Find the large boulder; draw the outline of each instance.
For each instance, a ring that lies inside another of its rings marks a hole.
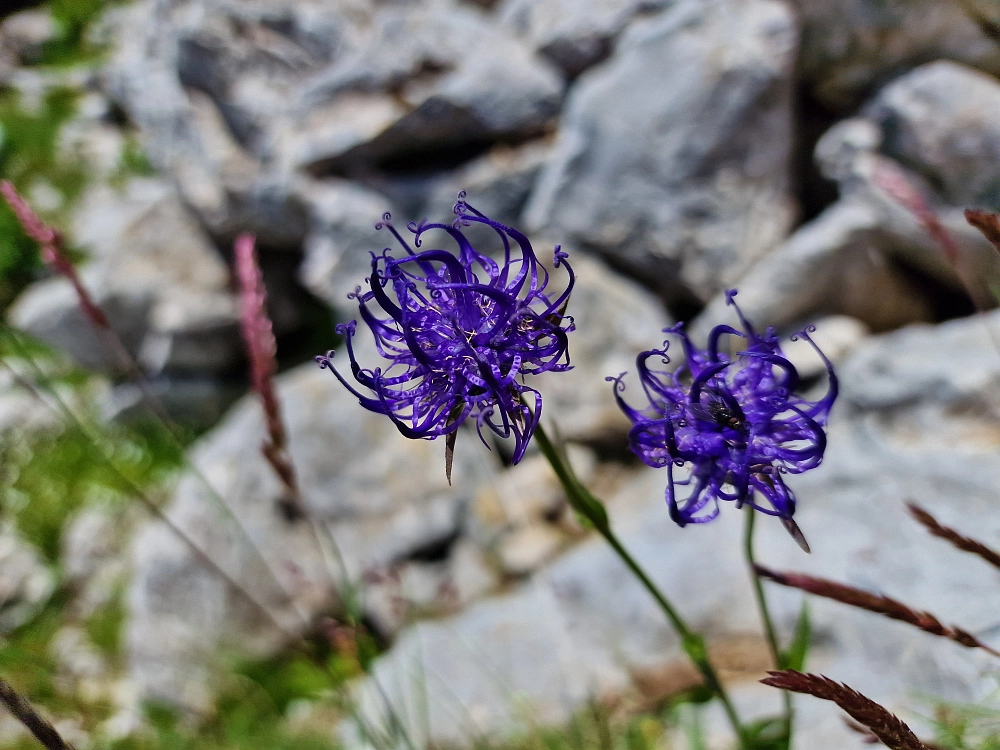
[[[437,181],[424,206],[423,215],[434,221],[448,221],[453,215],[452,209],[458,193],[464,191],[470,204],[490,218],[508,226],[519,227],[522,213],[537,179],[552,149],[551,138],[533,140],[519,147],[499,146],[464,165]]]
[[[1000,323],[996,313],[987,318],[913,327],[867,341],[840,368],[842,396],[832,415],[827,456],[820,469],[788,479],[801,501],[796,517],[813,548],[805,556],[778,523],[762,518],[758,524],[758,554],[765,565],[826,576],[892,596],[988,638],[996,619],[991,599],[999,578],[992,567],[931,537],[905,513],[904,501],[918,501],[941,519],[995,547],[1000,543],[1000,523],[992,513],[1000,470],[994,459],[1000,403],[1000,364],[987,327]],[[419,742],[463,743],[515,733],[533,725],[566,721],[591,700],[638,693],[649,700],[687,687],[693,681],[676,636],[651,598],[600,538],[593,538],[572,549],[511,593],[481,601],[453,618],[414,624],[375,665],[372,677],[358,684],[359,717],[370,729],[387,726],[389,714]],[[645,469],[608,503],[614,527],[622,540],[693,627],[702,630],[746,717],[779,711],[779,696],[753,683],[769,665],[740,548],[742,514],[729,505],[712,524],[681,529],[670,521],[663,501],[663,474]],[[941,700],[973,700],[989,689],[979,678],[991,658],[899,623],[822,599],[809,598],[815,644],[807,667],[846,683],[909,718],[915,694]],[[796,749],[839,750],[857,743],[832,704],[800,697]],[[767,585],[782,638],[789,638],[801,601],[799,593]],[[726,726],[712,720],[715,741],[725,738]],[[357,743],[354,724],[347,722],[344,735]],[[641,398],[635,386],[625,396]]]
[[[611,59],[582,76],[568,97],[554,155],[543,172],[526,211],[527,225],[534,230],[545,228],[604,255],[678,307],[706,301],[784,237],[795,213],[789,191],[792,73],[797,42],[795,18],[786,4],[772,0],[684,0],[658,15],[634,22],[621,38]]]
[[[355,305],[346,297],[359,286],[365,286],[364,281],[371,273],[371,253],[380,251],[391,238],[384,232],[376,232],[375,225],[385,213],[396,214],[389,198],[375,191],[345,180],[325,180],[306,183],[302,193],[309,207],[310,217],[310,231],[304,245],[304,255],[298,277],[307,289],[334,309],[348,311]]]

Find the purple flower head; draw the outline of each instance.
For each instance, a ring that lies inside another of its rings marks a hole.
[[[565,266],[570,282],[559,295],[548,292],[549,274],[539,262],[527,238],[518,231],[491,220],[465,202],[463,192],[454,208],[457,218],[453,224],[431,223],[409,224],[413,246],[391,225],[388,213],[375,229],[388,229],[406,253],[395,258],[388,247],[380,255],[372,254],[372,271],[366,292],[359,287],[350,297],[358,301],[360,316],[374,334],[376,348],[386,364],[374,369],[363,368],[357,361],[353,344],[357,321],[337,326],[337,332],[345,335],[352,373],[361,390],[350,384],[332,364],[333,353],[317,358],[321,366],[330,369],[366,409],[388,416],[405,437],[430,439],[447,435],[451,446],[457,428],[471,417],[484,444],[484,427],[502,438],[514,438],[513,462],[520,461],[538,422],[542,406],[541,394],[524,383],[526,376],[570,369],[567,333],[573,330],[572,318],[563,314],[575,279],[565,253],[555,247],[554,266]],[[493,229],[502,244],[502,264],[476,250],[460,229],[478,223]],[[420,249],[429,230],[442,230],[457,246],[457,254],[443,249]]]
[[[651,368],[651,359],[669,363],[666,341],[662,348],[644,352],[636,359],[639,378],[649,402],[647,409],[635,410],[622,399],[624,373],[613,380],[619,406],[634,424],[629,433],[630,449],[649,466],[668,468],[666,498],[671,517],[680,525],[708,522],[718,516],[720,500],[749,505],[761,512],[781,518],[798,539],[797,528],[791,520],[795,510],[795,496],[782,479],[783,473],[801,473],[820,465],[827,442],[824,428],[839,385],[831,364],[809,337],[811,327],[799,335],[811,344],[826,365],[830,381],[825,397],[810,402],[794,394],[800,378],[795,368],[782,354],[775,331],[769,327],[763,335],[756,332],[733,301],[737,291],[727,291],[727,301],[736,309],[743,331],[722,324],[711,329],[705,350],[696,349],[680,324],[664,331],[680,338],[686,361],[672,372]],[[732,358],[719,350],[723,335],[744,338],[744,348]],[[683,478],[675,478],[675,468],[686,468]]]

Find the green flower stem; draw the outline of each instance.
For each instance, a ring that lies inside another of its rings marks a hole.
[[[785,668],[785,660],[779,644],[776,631],[769,610],[761,579],[756,570],[755,564],[756,560],[754,550],[754,535],[756,512],[751,506],[745,506],[746,518],[744,540],[744,555],[747,562],[762,623],[775,668],[780,670]],[[785,730],[790,745],[794,713],[791,692],[783,691],[785,710]]]
[[[657,602],[681,640],[684,651],[703,677],[707,686],[720,700],[731,725],[739,740],[741,747],[749,750],[750,744],[747,735],[735,709],[722,683],[710,662],[703,637],[692,630],[665,596],[621,543],[611,529],[608,517],[603,503],[586,489],[576,476],[568,462],[548,437],[540,423],[534,433],[535,441],[558,477],[572,507],[590,522]]]

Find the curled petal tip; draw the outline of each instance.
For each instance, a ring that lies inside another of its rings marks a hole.
[[[680,338],[684,351],[684,361],[669,373],[657,363],[667,363],[666,348],[647,350],[637,358],[638,379],[648,404],[639,409],[626,403],[620,394],[625,385],[621,375],[616,380],[616,400],[633,425],[629,433],[629,448],[650,467],[668,467],[667,499],[673,519],[682,525],[710,522],[719,513],[720,501],[747,504],[764,513],[788,520],[785,527],[802,548],[809,549],[803,535],[791,519],[796,499],[781,477],[801,473],[819,465],[826,447],[825,423],[836,396],[836,379],[830,366],[831,388],[826,397],[811,402],[796,394],[799,374],[782,353],[774,330],[758,335],[733,300],[735,290],[727,290],[727,298],[742,323],[743,331],[724,324],[711,329],[706,349],[697,348],[679,324],[664,330]],[[732,356],[719,347],[720,338],[727,335],[739,337],[745,348]]]

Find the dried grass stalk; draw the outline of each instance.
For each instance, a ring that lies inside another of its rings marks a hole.
[[[12,210],[25,233],[40,245],[40,254],[43,261],[53,272],[63,276],[71,283],[78,298],[80,308],[93,325],[104,330],[110,329],[108,320],[104,313],[94,301],[80,280],[73,265],[66,256],[63,249],[63,239],[61,233],[45,224],[19,194],[11,182],[5,180],[0,182],[0,192]]]
[[[921,190],[912,184],[905,173],[895,162],[884,158],[878,160],[872,176],[873,182],[893,200],[908,211],[922,226],[927,233],[940,247],[949,261],[954,264],[961,258],[958,245],[943,225],[938,216]]]
[[[884,707],[850,688],[823,676],[798,672],[794,670],[783,670],[770,673],[761,683],[785,690],[809,695],[834,702],[851,717],[865,727],[887,747],[893,750],[931,750],[921,742],[907,725]]]
[[[955,626],[945,626],[932,614],[915,610],[900,602],[888,597],[874,594],[843,584],[802,574],[776,572],[758,565],[754,567],[759,575],[779,584],[795,588],[910,624],[926,632],[947,638],[968,648],[978,648],[1000,658],[1000,653],[980,641],[970,633]]]
[[[993,309],[995,302],[953,237],[945,227],[923,191],[911,182],[904,170],[895,161],[882,157],[877,157],[871,179],[887,196],[909,212],[917,221],[928,235],[941,249],[946,259],[955,271],[977,309],[981,311]]]
[[[73,747],[62,738],[54,727],[31,706],[29,702],[18,693],[14,689],[9,683],[0,678],[0,700],[10,711],[31,733],[48,750],[73,750]]]
[[[962,535],[953,529],[942,525],[927,511],[914,503],[908,503],[907,507],[912,516],[933,535],[949,542],[959,549],[976,555],[995,567],[1000,568],[1000,554],[987,547],[978,541]],[[1000,239],[1000,232],[997,237]]]

